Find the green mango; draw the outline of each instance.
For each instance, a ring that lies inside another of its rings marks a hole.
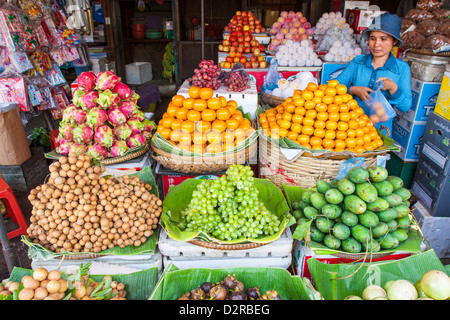
[[[387,169],[382,166],[376,165],[368,168],[367,169],[369,176],[370,181],[375,182],[379,182],[383,181],[388,177],[388,173]]]
[[[403,181],[400,177],[394,176],[388,176],[386,179],[387,181],[391,183],[394,189],[394,191],[399,189],[403,187],[404,186],[404,182]]]
[[[386,222],[389,228],[389,232],[391,233],[398,229],[398,224],[396,220],[394,218],[393,220]]]
[[[304,216],[309,219],[312,219],[316,217],[319,213],[319,212],[316,208],[312,206],[307,206],[303,211]]]
[[[310,197],[310,201],[311,203],[316,209],[321,210],[324,205],[328,203],[325,198],[325,196],[323,193],[317,192],[313,192]]]
[[[349,196],[345,196],[344,201],[346,207],[349,211],[354,213],[357,214],[361,214],[365,212],[367,208],[367,204],[360,198],[356,195],[347,195]]]
[[[394,189],[391,183],[385,180],[384,181],[378,182],[372,182],[372,184],[377,190],[379,196],[386,196],[392,194],[392,193],[394,190]]]
[[[377,238],[383,236],[388,233],[389,233],[389,227],[387,223],[383,222],[380,221],[378,225],[374,228],[372,230],[372,234],[374,238]]]
[[[300,201],[293,201],[291,207],[293,211],[300,209]]]
[[[379,218],[380,221],[387,223],[397,218],[397,211],[391,208],[389,208],[389,209],[377,212],[376,213]]]
[[[338,218],[341,214],[342,213],[342,209],[337,205],[328,203],[329,204],[327,204],[323,206],[321,211],[323,215],[330,219],[334,219]]]
[[[394,236],[391,234],[389,233],[385,235],[376,239],[379,243],[381,248],[384,249],[393,249],[397,248],[399,244],[399,240]]]
[[[303,211],[302,209],[298,209],[293,211],[293,215],[297,222],[300,219],[305,217],[304,213],[303,215]]]
[[[368,182],[364,182],[362,183],[356,184],[356,194],[363,200],[368,203],[373,202],[377,199],[378,195],[377,189],[370,183]]]
[[[329,233],[331,228],[332,228],[335,223],[334,220],[332,220],[322,216],[319,216],[315,221],[317,229],[324,233]]]
[[[362,225],[367,228],[374,228],[378,225],[379,221],[379,219],[377,215],[373,212],[369,210],[366,210],[365,212],[358,216],[359,222]]]
[[[328,248],[336,250],[340,248],[341,242],[341,241],[331,234],[326,234],[323,241],[324,243]]]
[[[399,204],[393,208],[397,213],[397,218],[402,218],[406,216],[410,213],[410,208],[407,206],[403,204]]]
[[[331,204],[338,204],[342,202],[344,198],[344,196],[338,189],[334,188],[330,188],[330,189],[326,191],[325,195],[325,199]]]
[[[312,240],[316,242],[322,242],[324,239],[325,235],[326,234],[322,232],[314,226],[311,226],[310,229],[310,234],[311,240]]]
[[[349,195],[353,194],[356,189],[356,187],[354,183],[348,179],[347,178],[343,178],[338,180],[337,185],[338,190],[344,195]]]
[[[358,225],[351,227],[351,234],[353,238],[354,238],[361,243],[365,242],[371,239],[372,239],[371,233],[369,229],[365,227],[360,224],[356,224]]]
[[[391,207],[394,207],[398,205],[402,204],[402,198],[398,195],[394,193],[390,194],[391,195],[380,197],[382,198],[388,202]]]
[[[316,187],[317,191],[323,194],[324,194],[332,187],[330,183],[324,180],[317,180],[316,183]]]
[[[369,174],[367,170],[365,168],[361,167],[357,166],[359,167],[354,167],[348,171],[347,178],[351,181],[356,184],[365,182],[369,180]]]
[[[303,201],[302,199],[298,204],[299,204],[299,208],[303,210],[307,207],[312,205],[311,204],[311,203]]]
[[[367,209],[372,211],[377,212],[381,211],[386,210],[389,208],[389,203],[385,200],[382,198],[378,197],[375,201],[368,203],[367,204]]]
[[[337,222],[339,223],[335,223],[332,229],[332,233],[336,238],[340,240],[344,240],[348,238],[350,236],[351,232],[349,227],[343,223]]]
[[[371,238],[368,243],[364,242],[360,243],[362,244],[362,250],[369,253],[378,252],[381,250],[381,246],[380,245],[375,239]]]
[[[403,187],[402,187],[392,192],[395,194],[401,197],[403,201],[409,200],[409,199],[411,196],[411,194],[409,190]]]
[[[341,246],[344,251],[350,253],[357,253],[361,252],[362,247],[360,242],[358,242],[355,238],[351,237],[349,237],[341,242]]]
[[[305,202],[310,203],[310,198],[311,194],[315,191],[311,190],[307,190],[302,193],[301,200]]]
[[[359,222],[358,217],[356,214],[349,211],[345,211],[341,214],[340,219],[341,221],[348,226],[351,227],[355,226]]]
[[[400,243],[404,241],[408,238],[408,232],[403,229],[396,229],[395,231],[391,232],[392,235],[396,237],[399,241]]]
[[[411,224],[411,220],[409,215],[404,216],[406,217],[397,218],[396,220],[398,224],[398,228],[402,228],[403,229],[408,228]]]

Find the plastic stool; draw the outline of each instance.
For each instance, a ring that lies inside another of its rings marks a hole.
[[[0,200],[2,200],[6,208],[7,212],[7,217],[11,217],[13,221],[19,225],[18,229],[8,232],[8,238],[11,239],[18,236],[23,234],[27,235],[27,231],[28,225],[23,215],[22,211],[12,190],[8,184],[0,177]]]

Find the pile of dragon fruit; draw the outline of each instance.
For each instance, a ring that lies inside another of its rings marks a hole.
[[[130,87],[121,82],[121,78],[111,71],[100,72],[96,75],[92,70],[80,74],[77,79],[78,88],[73,93],[72,103],[64,110],[63,117],[60,123],[56,152],[65,155],[74,152],[78,154],[87,154],[98,161],[108,158],[120,157],[126,154],[129,150],[146,145],[147,141],[151,136],[153,130],[156,126],[154,122],[146,119],[143,112],[137,104],[139,97]]]

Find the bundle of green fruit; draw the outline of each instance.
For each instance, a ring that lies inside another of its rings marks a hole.
[[[329,182],[318,180],[315,189],[310,189],[303,192],[301,199],[292,203],[293,215],[299,222],[303,219],[307,219],[311,222],[309,230],[311,240],[323,244],[329,248],[336,250],[342,250],[349,253],[370,252],[377,252],[383,249],[395,249],[402,242],[408,238],[408,231],[411,224],[409,203],[410,193],[403,185],[403,180],[395,176],[389,176],[387,170],[381,166],[373,166],[366,169],[362,167],[354,167],[347,173],[346,177]]]

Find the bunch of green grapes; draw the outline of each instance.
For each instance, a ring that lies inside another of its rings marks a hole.
[[[261,235],[270,235],[278,232],[280,226],[280,222],[277,216],[271,213],[259,199],[258,195],[259,193],[254,183],[253,172],[249,166],[237,165],[231,165],[227,171],[226,174],[215,180],[204,180],[198,184],[197,188],[192,195],[192,199],[185,211],[182,212],[182,220],[178,226],[186,231],[201,231],[207,234],[222,240],[232,240],[244,238],[255,238]]]

